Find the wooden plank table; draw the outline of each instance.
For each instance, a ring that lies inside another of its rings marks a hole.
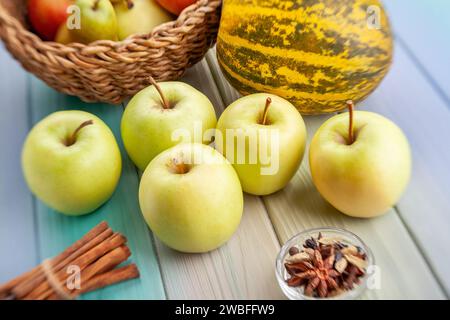
[[[288,238],[307,228],[332,225],[346,228],[360,235],[372,249],[382,276],[380,289],[367,291],[363,298],[408,299],[435,299],[448,298],[450,294],[450,261],[449,257],[450,203],[450,150],[447,140],[450,136],[449,62],[450,43],[442,41],[448,30],[448,19],[432,19],[428,14],[443,14],[450,11],[450,4],[444,0],[434,0],[425,6],[421,0],[398,0],[387,3],[397,38],[394,66],[378,90],[357,108],[379,112],[395,121],[405,132],[411,143],[414,164],[412,180],[402,199],[387,215],[376,219],[364,220],[344,216],[324,201],[312,184],[306,156],[296,175],[284,190],[265,197],[246,195],[243,219],[237,232],[229,242],[218,250],[204,254],[182,254],[169,249],[156,239],[146,226],[140,213],[137,197],[139,174],[123,150],[119,125],[124,106],[111,106],[102,104],[88,105],[75,98],[57,93],[26,72],[0,47],[0,94],[2,101],[0,123],[0,255],[5,258],[0,261],[0,283],[30,268],[42,260],[60,251],[104,218],[116,229],[126,234],[133,254],[132,260],[138,264],[142,274],[141,278],[86,295],[85,299],[284,299],[274,276],[274,261],[280,247]],[[101,117],[112,129],[122,149],[124,168],[118,188],[109,202],[91,215],[76,218],[63,216],[51,210],[30,194],[23,180],[20,165],[20,154],[23,142],[32,125],[54,110],[79,109],[91,111]],[[239,97],[224,79],[218,67],[215,54],[212,49],[205,59],[189,70],[182,80],[192,85],[206,94],[215,106],[218,116],[226,106]],[[414,34],[403,9],[405,5],[416,20],[425,19],[427,32]],[[315,131],[329,116],[305,117],[310,140]]]

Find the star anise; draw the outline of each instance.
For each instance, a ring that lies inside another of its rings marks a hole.
[[[335,279],[341,275],[333,268],[335,258],[334,249],[331,249],[330,255],[324,260],[320,251],[316,249],[314,252],[312,263],[304,261],[294,264],[287,264],[286,268],[291,275],[291,277],[288,281],[288,285],[293,286],[298,286],[305,282],[307,283],[304,291],[305,295],[312,296],[315,290],[316,290],[319,297],[327,297],[328,293],[332,290],[338,289],[338,285]]]
[[[311,237],[311,238],[306,240],[304,245],[303,246],[304,248],[317,249],[318,247],[318,245],[315,239]]]
[[[335,296],[353,289],[355,284],[359,284],[364,275],[368,263],[366,254],[363,249],[349,243],[344,243],[340,237],[324,237],[320,233],[317,238],[312,237],[308,239],[302,245],[295,245],[288,250],[289,255],[285,259],[285,268],[289,276],[286,280],[288,285],[294,287],[303,287],[303,291],[305,295],[322,298]]]

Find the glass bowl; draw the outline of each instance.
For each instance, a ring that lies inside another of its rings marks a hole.
[[[324,227],[322,228],[316,228],[303,231],[293,237],[284,244],[279,253],[276,260],[276,274],[277,280],[284,294],[291,300],[353,300],[359,298],[366,289],[367,287],[367,280],[369,275],[367,272],[359,279],[360,283],[355,285],[353,289],[333,297],[322,298],[307,296],[303,293],[303,287],[290,287],[285,281],[290,277],[284,266],[284,262],[289,253],[289,249],[296,245],[301,247],[306,240],[312,237],[317,239],[320,231],[322,237],[338,237],[344,242],[361,248],[362,252],[366,254],[369,267],[374,265],[375,263],[374,257],[369,247],[357,236],[351,232],[343,229],[331,227]]]

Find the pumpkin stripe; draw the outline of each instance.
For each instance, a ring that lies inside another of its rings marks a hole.
[[[327,112],[334,112],[339,109],[341,109],[343,104],[348,100],[320,101],[302,98],[300,99],[284,96],[288,100],[302,110],[307,109],[309,114],[317,114]],[[255,91],[255,89],[247,86],[244,84],[239,82],[235,79],[225,70],[223,65],[221,65],[222,72],[230,81],[231,85],[235,87],[239,87],[241,95],[246,95],[261,91]]]
[[[317,6],[315,10],[310,7],[305,9],[301,8],[293,11],[287,11],[278,9],[261,7],[250,4],[245,5],[235,4],[229,4],[228,9],[224,15],[224,19],[228,19],[233,20],[239,23],[248,22],[250,26],[251,22],[265,17],[270,18],[273,22],[273,26],[276,28],[279,21],[283,21],[285,25],[295,22],[299,23],[305,21],[307,16],[308,24],[304,26],[306,30],[312,30],[318,34],[324,34],[323,30],[338,30],[343,37],[354,37],[369,45],[379,46],[379,43],[386,40],[384,34],[377,32],[369,33],[361,31],[366,27],[366,12],[362,10],[352,10],[352,14],[346,17],[341,13],[331,11],[327,16],[322,5]],[[345,29],[338,21],[348,18],[351,23],[345,25]],[[297,32],[297,30],[290,29],[293,32]],[[325,19],[328,15],[329,19]]]
[[[342,109],[342,105],[345,105],[348,99],[336,100],[331,101],[325,100],[315,100],[302,98],[300,99],[293,97],[289,97],[284,95],[285,98],[302,110],[308,110],[308,114],[315,114],[333,112],[337,110]],[[239,91],[242,95],[246,95],[257,92],[261,92],[262,91],[257,91],[253,88],[242,83],[237,80],[230,74],[227,71],[224,64],[220,64],[221,69],[225,77],[230,80],[231,85],[239,89]],[[360,99],[364,99],[369,93],[363,95]],[[279,93],[278,95],[284,96]]]
[[[348,96],[348,93],[343,94],[337,93],[329,93],[321,94],[297,91],[289,89],[282,89],[281,87],[275,88],[271,85],[265,85],[247,79],[236,73],[230,69],[227,65],[222,63],[222,67],[226,70],[226,72],[238,81],[254,89],[258,92],[271,92],[278,95],[283,96],[288,96],[289,98],[304,99],[312,99],[320,101],[335,100],[346,100]],[[356,95],[355,98],[359,98]]]
[[[345,102],[351,98],[357,102],[364,98],[376,88],[389,70],[392,57],[392,38],[388,19],[379,0],[223,0],[222,15],[217,42],[217,53],[219,64],[225,76],[236,89],[243,94],[258,92],[267,92],[279,95],[291,101],[303,114],[314,114],[340,110],[346,107]],[[367,24],[367,8],[372,5],[379,5],[381,29],[370,29]]]
[[[313,25],[302,23],[274,23],[272,18],[258,16],[257,19],[260,27],[257,30],[254,26],[254,21],[247,19],[240,20],[239,24],[234,27],[232,31],[223,33],[242,38],[243,36],[251,43],[258,43],[267,47],[273,47],[304,52],[314,53],[326,56],[338,56],[344,59],[350,59],[354,57],[369,57],[375,59],[381,55],[387,55],[391,48],[384,49],[380,47],[370,46],[351,35],[344,37],[338,30],[314,30]],[[335,44],[346,43],[347,41],[348,45],[344,46]],[[314,42],[314,46],[310,45]]]
[[[274,62],[272,57],[266,56],[260,52],[244,48],[235,48],[223,42],[219,42],[217,49],[222,61],[235,72],[240,74],[246,78],[255,82],[271,82],[274,88],[281,87],[286,87],[287,83],[293,89],[307,92],[312,91],[319,93],[325,92],[331,89],[337,93],[357,94],[359,90],[365,89],[365,86],[372,86],[373,84],[365,80],[379,75],[379,73],[388,71],[387,70],[378,68],[364,70],[360,72],[353,72],[351,77],[345,77],[341,69],[330,67],[323,67],[315,68],[305,63],[299,64],[294,60],[290,60],[290,58],[278,58]],[[311,70],[308,74],[304,70]],[[247,68],[242,68],[243,64]]]
[[[224,33],[220,33],[218,37],[221,41],[230,44],[235,47],[241,47],[260,52],[265,55],[286,57],[294,60],[298,62],[308,63],[315,66],[326,66],[340,69],[342,72],[358,70],[358,69],[363,70],[375,62],[373,58],[360,57],[360,56],[350,59],[343,58],[338,56],[326,56],[319,54],[283,48],[277,48],[267,47],[257,43],[253,43],[243,38]]]

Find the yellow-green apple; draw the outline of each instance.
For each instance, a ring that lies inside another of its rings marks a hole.
[[[114,6],[116,13],[118,24],[118,32],[119,40],[122,40],[133,34],[143,34],[150,33],[153,29],[155,27],[163,23],[174,20],[173,18],[168,12],[163,9],[153,0],[127,0],[117,1]]]
[[[301,116],[293,105],[283,98],[269,94],[259,93],[243,97],[228,106],[219,119],[215,139],[216,147],[233,165],[238,174],[244,191],[256,195],[265,195],[273,193],[285,187],[298,169],[304,154],[306,139],[306,131],[304,122]]]
[[[212,138],[217,121],[213,105],[205,95],[189,85],[181,82],[165,82],[157,83],[151,78],[153,85],[144,89],[134,96],[125,109],[121,124],[121,131],[124,144],[129,156],[139,169],[143,171],[151,160],[161,152],[181,142],[196,142],[208,144]],[[212,132],[208,137],[207,131]]]
[[[98,40],[112,40],[114,41],[118,39],[117,33],[118,31],[116,14],[115,13],[114,8],[110,0],[77,0],[75,4],[80,10],[80,28],[78,29],[71,30],[76,34],[77,38],[83,41],[83,43],[89,43]]]
[[[147,223],[156,236],[169,247],[184,252],[197,253],[211,251],[228,241],[239,225],[243,210],[243,194],[238,177],[229,162],[213,148],[199,143],[183,143],[165,151],[152,160],[146,169],[142,177],[139,190],[139,198],[141,210]]]
[[[198,0],[157,0],[160,5],[172,13],[176,15],[179,15],[184,9],[197,1]]]
[[[68,16],[67,8],[74,2],[70,0],[29,0],[27,4],[28,14],[29,20],[34,30],[45,40],[53,41],[58,29],[66,20]]]
[[[47,205],[60,212],[69,215],[82,215],[93,211],[107,201],[113,193],[119,180],[122,165],[120,152],[115,139],[111,131],[103,121],[94,115],[83,111],[60,111],[49,115],[34,126],[25,141],[22,154],[22,165],[25,178],[32,192]]]
[[[77,36],[73,30],[69,30],[66,24],[62,24],[58,30],[54,41],[63,44],[67,44],[79,42],[77,43],[83,43],[83,41],[77,37]]]
[[[329,203],[342,212],[350,216],[366,218],[378,216],[387,212],[399,199],[409,181],[411,170],[411,160],[410,149],[407,139],[399,127],[388,119],[375,113],[362,111],[353,111],[353,104],[349,102],[350,112],[337,115],[325,122],[316,133],[312,141],[309,155],[311,172],[314,183],[320,193]]]

